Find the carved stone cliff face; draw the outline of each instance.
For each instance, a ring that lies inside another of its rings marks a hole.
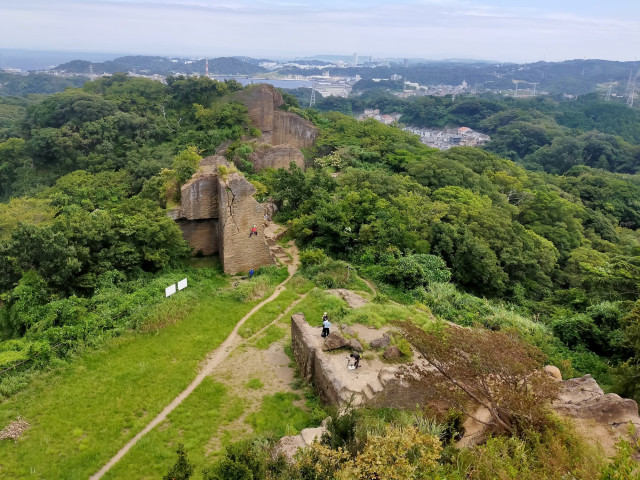
[[[298,148],[304,148],[312,146],[318,133],[317,128],[310,122],[293,113],[277,109],[285,103],[279,92],[271,85],[261,84],[249,89],[238,92],[235,97],[248,108],[250,123],[261,130],[263,141],[275,145],[286,144]]]
[[[202,160],[200,169],[181,189],[181,206],[169,212],[169,216],[176,220],[182,231],[184,238],[195,251],[207,255],[219,253],[225,273],[233,274],[271,264],[272,259],[264,237],[264,206],[258,203],[253,196],[255,189],[251,183],[238,173],[231,173],[226,180],[221,179],[217,170],[217,165],[227,163],[223,157],[209,157]],[[258,226],[258,235],[248,236],[253,225]]]
[[[249,157],[249,161],[253,164],[256,171],[266,168],[283,168],[288,169],[292,161],[300,168],[304,168],[304,157],[298,148],[287,145],[278,145],[271,147],[262,143]]]
[[[219,178],[219,196],[220,214],[219,218],[220,238],[220,256],[224,266],[225,273],[234,273],[256,269],[260,266],[272,263],[271,255],[264,239],[264,207],[255,200],[253,196],[255,189],[252,184],[239,174],[233,173],[228,176],[226,182]],[[258,229],[258,235],[249,236],[251,229],[255,225]]]

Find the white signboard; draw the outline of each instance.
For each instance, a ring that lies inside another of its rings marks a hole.
[[[174,284],[166,288],[165,289],[165,293],[166,297],[169,297],[175,293],[176,293],[176,285]]]
[[[187,278],[184,279],[178,282],[177,287],[178,290],[182,290],[187,287]]]

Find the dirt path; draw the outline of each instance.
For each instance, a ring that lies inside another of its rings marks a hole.
[[[284,290],[287,283],[297,271],[299,262],[297,249],[291,241],[290,248],[293,258],[292,264],[287,265],[289,275],[275,290],[269,297],[258,304],[239,321],[231,333],[219,347],[208,355],[201,370],[191,383],[148,424],[126,444],[95,474],[89,480],[98,480],[112,467],[145,435],[161,422],[193,392],[202,382],[242,341],[238,331],[246,321],[250,317],[264,305],[274,300]]]

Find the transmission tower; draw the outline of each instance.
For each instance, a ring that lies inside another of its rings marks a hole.
[[[533,83],[534,88],[533,86],[533,91],[532,95],[535,96],[536,96],[536,88],[538,83],[536,82]]]
[[[629,107],[633,107],[637,77],[640,75],[640,70],[634,78],[631,71],[625,92],[627,99],[626,103]]]
[[[310,108],[315,105],[316,101],[316,88],[315,90],[316,85],[314,81],[312,84],[312,88],[310,100],[309,107]]]
[[[94,80],[93,70],[93,66],[91,63],[89,66],[90,75],[88,76],[90,76],[90,80]]]
[[[605,101],[609,101],[611,97],[612,91],[612,84],[609,84],[607,92],[605,97]]]

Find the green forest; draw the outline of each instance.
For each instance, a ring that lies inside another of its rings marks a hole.
[[[280,209],[274,221],[287,226],[300,251],[304,276],[323,288],[344,287],[347,266],[379,286],[376,302],[428,309],[436,318],[488,332],[513,335],[560,368],[565,378],[591,373],[605,390],[640,400],[640,112],[589,94],[570,102],[541,97],[531,99],[423,97],[405,102],[380,92],[351,99],[326,99],[315,109],[302,109],[294,95],[284,94],[285,108],[312,121],[320,131],[314,146],[304,151],[307,168],[253,170],[247,159],[260,132],[250,124],[247,109],[233,94],[243,89],[236,81],[219,82],[202,77],[168,77],[165,83],[115,74],[49,95],[0,98],[0,397],[6,400],[28,386],[45,370],[74,362],[77,355],[129,330],[140,328],[159,303],[157,291],[183,274],[193,254],[165,209],[179,200],[180,187],[197,169],[199,160],[227,144],[226,155],[257,188],[259,201],[271,197]],[[366,467],[391,437],[397,445],[420,444],[423,472],[441,476],[419,477],[410,459],[397,478],[487,478],[491,476],[457,477],[447,469],[457,461],[483,464],[491,472],[490,459],[510,458],[513,463],[498,468],[533,472],[519,478],[562,478],[533,464],[517,464],[513,451],[536,444],[540,464],[574,441],[562,426],[548,423],[534,434],[533,423],[520,433],[498,439],[460,457],[449,447],[441,451],[436,438],[399,427],[416,421],[388,413],[389,427],[374,426],[372,417],[335,417],[333,424],[353,431],[334,432],[337,443],[313,450],[300,460],[298,474],[270,462],[264,450],[249,442],[229,448],[226,459],[205,472],[205,478],[226,478],[250,464],[263,476],[237,476],[232,478],[364,478]],[[403,113],[402,123],[424,127],[467,126],[492,135],[485,148],[457,147],[441,153],[422,144],[417,136],[373,120],[359,121],[349,115],[369,106]],[[566,464],[588,477],[600,467],[578,464],[588,453],[569,450]],[[274,266],[256,272],[272,285],[280,274]],[[339,475],[336,469],[310,473],[317,463],[342,465]],[[367,444],[354,434],[356,427],[372,432]],[[214,274],[188,270],[206,282],[215,283]],[[367,321],[376,323],[375,311]]]

